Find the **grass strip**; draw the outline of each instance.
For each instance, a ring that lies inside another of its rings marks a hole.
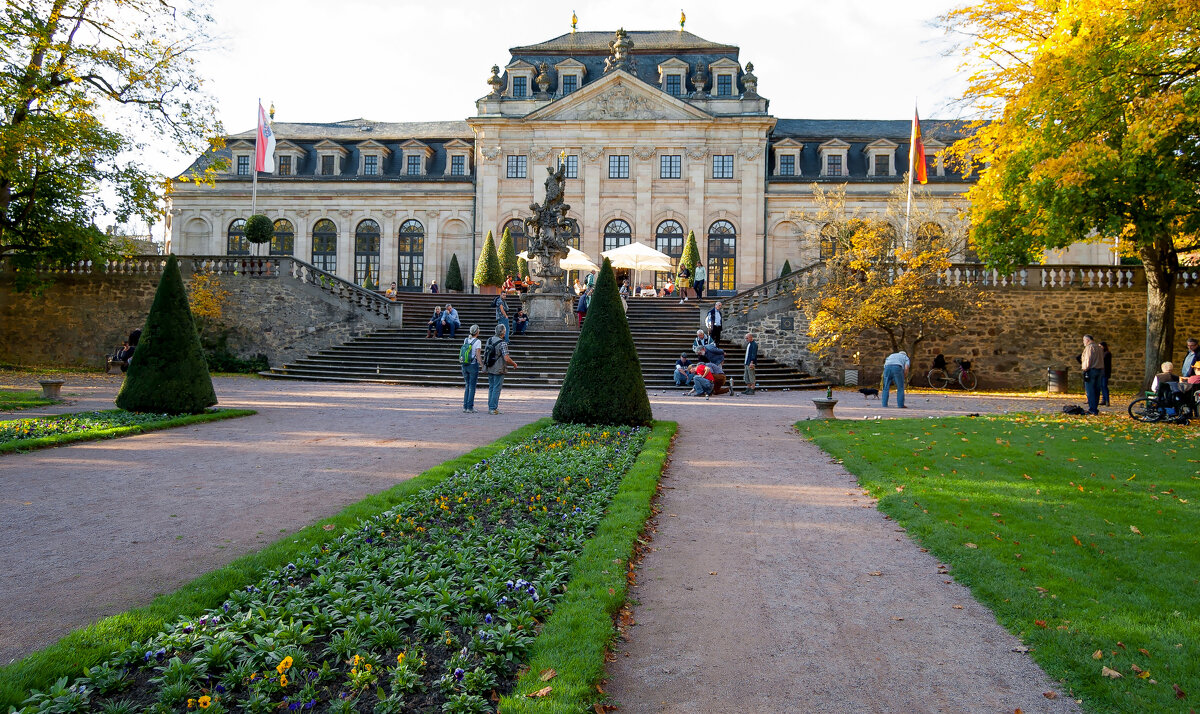
[[[95,428],[72,432],[25,439],[17,439],[0,443],[0,454],[56,447],[72,443],[109,439],[195,424],[253,415],[258,412],[247,409],[214,409],[200,414],[166,417],[138,424],[105,428]],[[47,419],[59,419],[70,418],[73,414],[65,414]],[[119,412],[121,410],[110,410],[99,414]]]
[[[1187,711],[1185,699],[1200,691],[1200,600],[1195,596],[1200,571],[1200,433],[1195,428],[1140,424],[1118,415],[1084,419],[1058,415],[1019,414],[971,419],[800,422],[796,427],[858,477],[859,483],[879,499],[878,509],[892,517],[952,571],[954,579],[970,588],[975,598],[992,610],[1000,623],[1029,646],[1036,662],[1094,712],[1132,712]]]
[[[75,675],[125,649],[134,641],[146,641],[180,618],[195,616],[224,602],[231,592],[258,582],[263,576],[306,554],[315,546],[335,540],[348,528],[355,528],[361,521],[394,507],[411,494],[436,485],[459,470],[468,468],[512,444],[518,443],[552,422],[546,418],[520,428],[496,441],[432,468],[415,477],[347,507],[337,514],[306,527],[256,552],[245,555],[224,567],[201,576],[173,593],[158,597],[148,605],[106,618],[71,633],[56,643],[0,670],[0,711],[10,706],[19,706],[32,689],[46,690],[60,677]]]
[[[41,392],[34,390],[8,390],[0,389],[0,411],[12,411],[54,404],[57,400],[44,398]]]
[[[627,568],[638,538],[651,511],[651,504],[678,424],[660,421],[656,422],[637,460],[624,478],[607,514],[573,566],[565,594],[535,640],[527,672],[518,682],[513,694],[502,699],[499,710],[506,713],[587,712],[604,697],[595,687],[605,675],[605,655],[616,634],[613,618],[627,598]],[[541,672],[552,668],[557,675],[548,681],[541,680]],[[548,695],[536,698],[528,696],[548,686],[552,689]]]

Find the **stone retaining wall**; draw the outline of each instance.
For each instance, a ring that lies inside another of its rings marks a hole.
[[[159,275],[83,274],[58,275],[40,295],[13,292],[12,274],[0,273],[0,361],[14,364],[103,367],[105,354],[111,354],[134,328],[142,328],[158,284]],[[230,328],[228,346],[234,353],[247,358],[261,352],[275,366],[342,343],[385,322],[353,310],[320,290],[291,279],[220,275],[220,285],[231,294],[226,303],[222,322]]]

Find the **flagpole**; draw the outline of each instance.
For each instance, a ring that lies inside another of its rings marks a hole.
[[[256,113],[256,128],[255,151],[252,178],[252,204],[251,215],[256,215],[257,182],[258,176],[259,135],[262,132],[257,128],[260,124],[261,104],[261,98],[257,100]]]
[[[905,223],[904,240],[904,244],[906,248],[910,247],[910,226],[913,178],[915,167],[916,135],[916,125],[915,121],[917,100],[914,100],[914,119],[910,133],[910,146],[908,154],[908,160],[907,193]]]

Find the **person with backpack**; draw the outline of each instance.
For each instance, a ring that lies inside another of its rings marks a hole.
[[[578,326],[581,328],[589,306],[591,292],[591,288],[587,288],[579,297],[577,303],[576,310],[578,322]]]
[[[496,325],[494,337],[489,338],[484,351],[484,366],[488,375],[488,414],[499,415],[498,404],[507,365],[517,370],[518,366],[511,358],[509,352],[505,324],[501,323]]]
[[[502,293],[495,297],[492,304],[495,310],[495,317],[498,327],[502,325],[505,329],[504,333],[506,344],[509,339],[508,333],[511,327],[507,311],[507,305]]]
[[[463,402],[463,413],[474,413],[474,404],[477,382],[483,362],[481,343],[478,337],[479,325],[470,325],[468,336],[460,348],[459,359],[465,386]]]

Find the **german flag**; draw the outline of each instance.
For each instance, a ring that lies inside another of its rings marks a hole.
[[[911,170],[915,179],[921,184],[927,184],[927,176],[926,157],[918,115],[915,108],[912,126],[910,153]]]

